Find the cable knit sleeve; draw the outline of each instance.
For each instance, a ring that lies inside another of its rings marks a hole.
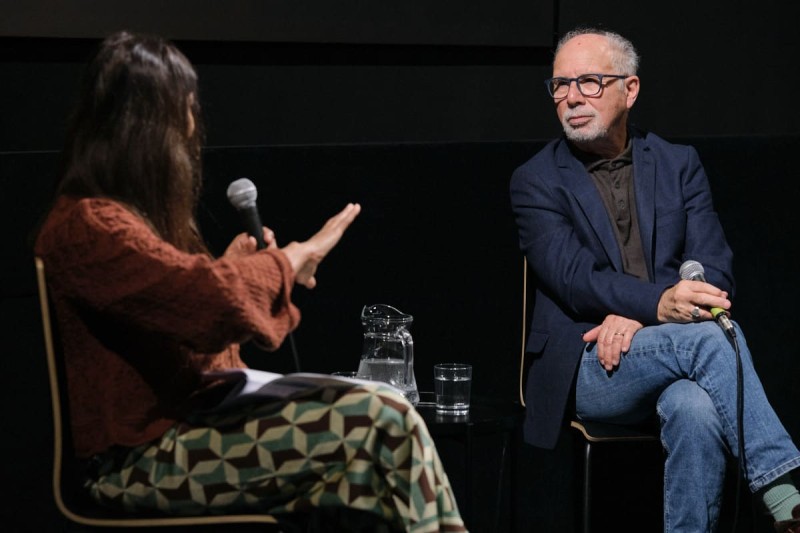
[[[299,322],[300,313],[290,300],[294,274],[288,260],[280,250],[262,250],[249,256],[214,259],[203,254],[189,254],[177,249],[157,236],[141,218],[116,202],[104,199],[69,199],[61,198],[46,222],[37,242],[37,254],[44,257],[49,277],[66,298],[145,330],[159,332],[197,352],[214,353],[233,343],[240,343],[253,338],[266,348],[275,349]]]

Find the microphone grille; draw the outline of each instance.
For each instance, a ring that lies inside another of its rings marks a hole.
[[[680,270],[680,275],[681,279],[688,280],[695,279],[698,275],[702,278],[704,274],[704,269],[702,265],[698,262],[694,260],[687,260],[681,265]]]
[[[257,195],[257,190],[253,182],[247,178],[240,178],[230,183],[227,189],[227,196],[231,204],[237,209],[241,209],[255,206]]]

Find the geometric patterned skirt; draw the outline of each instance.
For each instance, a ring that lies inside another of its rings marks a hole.
[[[88,488],[92,498],[105,505],[129,511],[158,511],[173,515],[222,514],[237,512],[260,512],[275,514],[311,512],[314,508],[343,507],[374,513],[400,531],[424,532],[466,531],[447,478],[426,425],[415,409],[395,390],[378,383],[361,384],[334,380],[292,401],[247,404],[231,412],[195,414],[170,428],[159,440],[105,456]]]

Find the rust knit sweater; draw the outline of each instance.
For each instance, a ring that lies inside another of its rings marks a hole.
[[[207,386],[200,374],[206,370],[246,366],[239,356],[239,343],[252,339],[268,349],[275,349],[300,320],[300,313],[290,300],[294,274],[284,254],[278,250],[263,250],[248,256],[214,259],[206,255],[184,253],[158,237],[141,218],[117,202],[106,199],[80,199],[60,197],[46,220],[35,244],[35,254],[43,259],[62,341],[67,378],[73,437],[77,457],[88,457],[116,445],[135,446],[157,438],[192,408],[199,392]]]

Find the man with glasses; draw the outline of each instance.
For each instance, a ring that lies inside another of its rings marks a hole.
[[[800,454],[767,400],[738,325],[726,319],[733,290],[732,255],[713,207],[708,180],[694,148],[674,144],[628,125],[628,115],[639,94],[638,55],[630,41],[615,33],[595,29],[579,29],[566,34],[557,45],[552,76],[545,84],[565,133],[516,170],[509,188],[521,246],[531,266],[537,288],[532,322],[526,348],[532,354],[526,393],[525,441],[541,448],[555,448],[569,404],[581,419],[627,424],[641,423],[658,414],[665,451],[664,531],[713,532],[717,526],[728,456],[744,456],[744,478],[776,520],[776,531],[800,532],[800,497],[789,473],[800,465]],[[687,274],[680,268],[688,259],[700,263],[702,271]],[[737,391],[740,363],[744,406],[740,422]],[[713,322],[720,314],[730,327],[727,331]]]

